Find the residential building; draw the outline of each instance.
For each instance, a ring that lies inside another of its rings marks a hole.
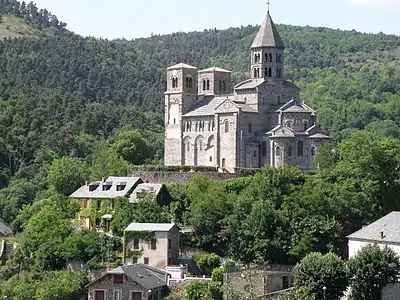
[[[136,203],[142,199],[149,198],[157,201],[158,204],[163,205],[169,205],[171,201],[171,198],[169,193],[164,184],[140,183],[134,190],[131,194],[129,199],[129,203]]]
[[[87,285],[88,289],[88,300],[159,300],[164,298],[168,293],[167,283],[169,274],[162,270],[145,265],[137,264],[135,265],[121,266],[107,272],[104,275]]]
[[[86,184],[78,189],[69,196],[81,207],[81,212],[79,216],[78,223],[82,226],[89,229],[95,228],[99,231],[103,231],[108,232],[110,228],[109,228],[115,209],[115,199],[123,197],[128,198],[136,187],[143,182],[141,178],[137,177],[115,177],[111,176],[104,180],[99,181]],[[104,214],[93,220],[90,216],[90,211],[96,211]]]
[[[359,250],[363,247],[369,244],[376,244],[382,247],[388,246],[390,248],[400,256],[400,211],[393,211],[380,219],[364,227],[358,231],[348,236],[348,241],[349,259],[356,255]]]
[[[312,160],[321,146],[330,139],[316,125],[316,112],[299,98],[300,88],[285,79],[285,46],[268,11],[265,19],[252,44],[249,53],[251,59],[250,68],[250,78],[233,86],[230,71],[217,67],[200,70],[183,62],[167,68],[167,90],[165,94],[165,165],[208,166],[218,168],[223,171],[234,172],[236,168],[258,168],[266,166],[277,167],[284,165],[299,166],[305,170],[312,170],[316,168]]]
[[[140,263],[153,266],[153,267],[164,268],[171,265],[176,265],[178,261],[179,247],[179,228],[173,223],[160,224],[154,223],[132,223],[124,230],[125,240],[124,242],[125,264],[133,264]]]

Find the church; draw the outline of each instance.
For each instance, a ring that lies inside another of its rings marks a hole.
[[[285,46],[268,10],[266,17],[251,46],[250,53],[251,57],[250,78],[234,86],[231,79],[231,72],[219,67],[213,67],[201,70],[187,64],[181,63],[167,68],[167,90],[165,94],[165,166],[209,166],[225,172],[235,172],[235,168],[261,168],[265,166],[277,167],[285,165],[298,166],[304,170],[315,170],[313,159],[321,146],[328,141],[329,137],[322,133],[316,125],[316,112],[299,98],[300,88],[285,79],[285,59],[284,54]]]

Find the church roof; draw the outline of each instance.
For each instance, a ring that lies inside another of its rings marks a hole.
[[[295,99],[293,99],[286,103],[277,110],[277,112],[292,113],[314,113],[314,110],[306,104],[305,103],[301,103],[297,100]]]
[[[318,139],[316,138],[323,139],[330,139],[330,137],[322,133],[317,133],[315,134],[310,136],[309,138],[313,138]]]
[[[183,116],[185,117],[198,116],[207,115],[211,115],[215,114],[215,111],[218,106],[224,102],[227,98],[226,96],[222,97],[217,97],[207,96],[209,97],[205,97],[203,101],[201,101],[196,105],[190,111]]]
[[[271,135],[271,138],[278,137],[294,137],[295,135],[294,131],[290,128],[284,125],[278,125],[266,134]]]
[[[218,67],[215,67],[215,66],[210,68],[204,69],[199,71],[198,73],[214,72],[231,73],[231,71]]]
[[[263,77],[262,79],[258,79],[254,80],[255,79],[249,79],[238,84],[234,87],[235,91],[237,89],[253,89],[265,83],[265,79]]]
[[[179,63],[179,64],[174,65],[167,68],[167,70],[182,69],[182,68],[191,69],[197,69],[197,68],[187,64],[183,63]]]
[[[252,48],[272,47],[275,48],[285,48],[284,44],[274,23],[271,17],[269,12],[267,12],[267,15],[256,36],[251,47]]]

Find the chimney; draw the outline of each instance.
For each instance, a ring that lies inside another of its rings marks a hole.
[[[103,184],[105,180],[104,177],[102,177],[101,181]]]
[[[111,271],[110,265],[107,265],[105,269],[106,274],[107,273]]]
[[[384,235],[384,231],[382,230],[380,230],[380,239],[383,240],[385,236]]]
[[[85,185],[88,186],[88,181],[85,181]]]

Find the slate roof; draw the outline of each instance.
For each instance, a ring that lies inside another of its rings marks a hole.
[[[281,49],[285,48],[284,44],[274,23],[271,17],[269,12],[267,12],[267,15],[256,36],[251,47],[252,48],[272,47],[277,48],[281,48]]]
[[[313,138],[318,139],[316,138],[323,139],[330,139],[330,137],[322,133],[316,133],[316,134],[309,136],[309,138]]]
[[[210,96],[206,96],[203,101],[201,101],[196,105],[187,113],[183,117],[199,116],[214,115],[215,113],[216,108],[221,104],[227,99],[227,96],[217,97]],[[232,95],[229,99],[229,96],[228,99],[233,100],[233,99]]]
[[[218,67],[214,67],[216,66],[209,68],[198,71],[198,73],[215,72],[228,73],[232,73],[231,71]]]
[[[182,69],[182,68],[191,69],[198,69],[195,67],[184,63],[181,63],[174,65],[167,68],[167,70]]]
[[[1,233],[5,236],[10,235],[12,232],[12,230],[5,224],[3,220],[0,219],[0,233]]]
[[[304,113],[315,113],[315,111],[313,109],[303,102],[304,103],[301,103],[297,100],[293,98],[293,99],[286,103],[277,110],[277,112],[282,112],[287,113],[291,112]]]
[[[393,211],[380,219],[364,227],[358,231],[348,236],[349,241],[353,239],[359,240],[366,240],[380,242],[385,242],[396,243],[400,244],[400,211]],[[380,234],[381,230],[385,236],[381,240]]]
[[[168,232],[175,226],[177,226],[173,223],[136,223],[134,222],[127,226],[124,231],[144,231],[163,232]]]
[[[129,203],[137,203],[138,201],[137,197],[137,193],[145,193],[154,197],[156,197],[160,192],[163,186],[162,184],[142,183],[136,187],[130,196],[129,201]]]
[[[124,275],[136,282],[141,286],[146,289],[152,289],[162,287],[167,285],[166,278],[169,273],[157,268],[146,265],[140,264],[136,264],[134,265],[120,266],[106,273],[101,277],[91,282],[88,286],[96,282],[100,279],[108,275]]]
[[[142,182],[141,177],[116,177],[110,176],[103,182],[94,182],[83,186],[70,195],[71,198],[78,199],[108,199],[127,196],[131,193],[133,188],[137,183]],[[111,184],[111,188],[103,192],[103,186]],[[120,191],[117,191],[117,185],[125,185],[124,189]],[[98,187],[92,191],[90,191],[90,187],[98,185]]]
[[[294,131],[290,128],[284,125],[278,125],[266,134],[271,135],[271,138],[278,137],[294,137],[295,135]]]

